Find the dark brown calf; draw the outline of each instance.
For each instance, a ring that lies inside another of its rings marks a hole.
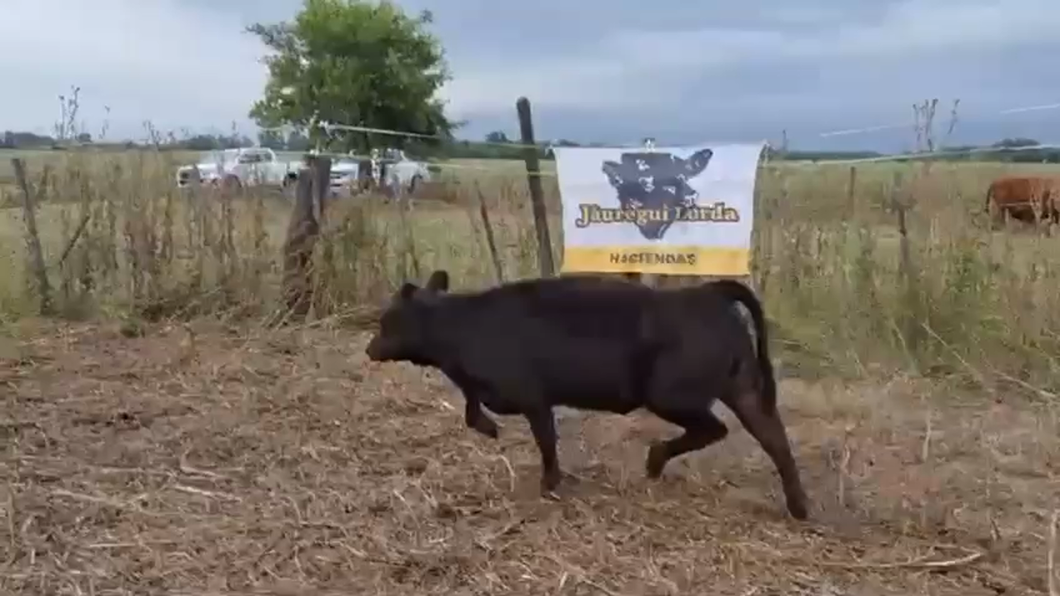
[[[735,281],[716,281],[689,288],[656,290],[625,281],[592,276],[575,276],[513,282],[481,292],[449,294],[447,272],[435,271],[424,289],[408,282],[393,297],[366,351],[372,361],[404,361],[438,368],[463,391],[466,401],[466,425],[495,439],[498,426],[481,408],[503,415],[525,415],[542,456],[542,490],[553,491],[560,481],[553,405],[625,414],[642,407],[685,430],[683,435],[651,446],[646,463],[647,476],[658,477],[669,460],[724,439],[729,429],[710,409],[716,399],[725,403],[769,455],[781,478],[790,514],[799,520],[808,517],[808,505],[784,426],[777,410],[776,385],[768,352],[764,315],[759,301],[747,287]],[[756,343],[734,305],[741,302],[750,312],[755,325]]]

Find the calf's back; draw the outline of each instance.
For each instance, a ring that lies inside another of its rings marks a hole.
[[[725,367],[735,349],[752,349],[745,327],[730,303],[704,286],[671,290],[655,290],[624,281],[601,278],[570,277],[520,282],[473,294],[447,296],[438,317],[443,327],[441,335],[449,338],[451,364],[484,384],[509,388],[518,392],[539,391],[547,402],[585,409],[625,412],[641,406],[645,386],[656,367],[655,360],[664,349],[669,359],[680,358],[687,367],[709,366],[713,360]]]

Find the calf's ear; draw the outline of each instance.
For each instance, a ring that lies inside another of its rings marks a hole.
[[[399,291],[399,295],[401,299],[410,299],[415,293],[419,289],[417,285],[410,282],[405,282],[402,286]]]
[[[437,270],[432,273],[427,282],[426,289],[436,292],[447,292],[449,289],[449,274],[444,270]]]

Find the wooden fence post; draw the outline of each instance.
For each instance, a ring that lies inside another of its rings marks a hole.
[[[899,188],[902,180],[901,174],[896,172],[893,176],[892,191],[892,204],[896,212],[899,235],[899,248],[900,252],[899,271],[904,283],[904,299],[905,313],[903,334],[907,349],[914,361],[919,357],[919,352],[921,333],[920,327],[922,316],[919,289],[919,279],[914,267],[911,244],[908,227],[908,209],[911,205],[906,202],[904,194]]]
[[[312,258],[321,230],[321,222],[325,213],[326,196],[330,182],[330,159],[313,155],[309,161],[309,167],[300,170],[297,182],[294,205],[288,227],[284,247],[284,262],[283,291],[284,301],[290,316],[298,321],[305,318],[313,302],[313,276]]]
[[[531,108],[529,100],[525,97],[520,97],[516,103],[519,121],[529,188],[538,244],[539,269],[541,277],[550,277],[555,275],[555,267],[552,250],[552,245],[549,232],[546,206],[544,202],[540,171],[540,161],[534,137]]]
[[[849,169],[849,174],[847,192],[847,202],[848,214],[847,221],[853,222],[856,216],[857,212],[855,199],[856,189],[857,170],[856,166],[851,165]]]
[[[329,198],[330,182],[330,172],[331,162],[330,158],[325,157],[315,156],[310,165],[312,173],[312,185],[313,213],[319,224],[323,227],[326,222],[326,203]]]
[[[412,215],[413,211],[412,197],[407,191],[399,176],[387,169],[386,173],[381,173],[381,186],[386,196],[392,198],[398,213],[401,232],[403,237],[404,247],[400,252],[400,262],[399,269],[404,279],[411,279],[420,280],[422,275],[421,267],[416,247],[416,241]]]
[[[23,161],[13,157],[12,162],[17,182],[23,193],[23,212],[26,231],[26,241],[29,254],[30,265],[36,278],[37,291],[39,296],[39,311],[42,316],[49,316],[54,314],[50,285],[36,221],[36,199],[41,198],[47,187],[49,170],[47,165],[43,171],[41,181],[37,189],[31,188]]]
[[[331,159],[327,157],[316,156],[310,164],[310,168],[312,175],[312,185],[313,213],[318,225],[318,234],[322,245],[321,249],[320,268],[314,269],[313,282],[313,287],[318,289],[335,278],[335,267],[334,246],[332,240],[327,234],[327,207],[330,199],[331,169]],[[319,318],[329,313],[331,297],[328,292],[318,292],[314,291],[312,299],[315,316]]]
[[[502,262],[497,245],[485,198],[477,181],[475,181],[475,188],[479,204],[479,213],[484,227],[484,231],[488,249],[494,266],[495,278],[498,284],[503,284],[505,281],[504,271]]]

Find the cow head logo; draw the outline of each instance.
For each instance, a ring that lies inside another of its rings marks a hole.
[[[602,163],[602,170],[615,190],[622,209],[671,209],[695,206],[698,194],[687,182],[704,171],[713,155],[712,149],[701,149],[685,159],[663,152],[646,151],[622,153],[619,162],[609,160]],[[663,221],[650,221],[636,224],[642,235],[648,240],[660,240],[673,223],[674,218],[667,218]]]

